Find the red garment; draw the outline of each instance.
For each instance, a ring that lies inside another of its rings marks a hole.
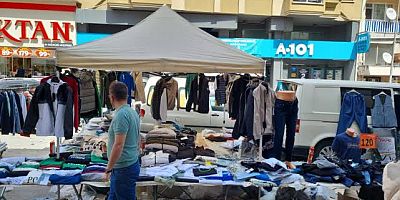
[[[74,119],[74,127],[77,132],[79,125],[80,121],[79,104],[79,95],[78,90],[79,92],[79,87],[78,83],[74,78],[65,76],[63,76],[62,75],[61,80],[67,83],[71,88],[73,93]],[[41,79],[40,84],[47,82],[50,78],[51,80],[52,76],[51,76]]]

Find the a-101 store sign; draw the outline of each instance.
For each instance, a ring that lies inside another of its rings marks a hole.
[[[76,41],[76,33],[75,26],[74,22],[62,21],[40,20],[27,19],[5,18],[0,18],[0,45],[5,46],[30,46],[31,43],[33,47],[37,47],[44,46],[43,43],[50,43],[54,42],[63,43],[69,43],[74,44]]]

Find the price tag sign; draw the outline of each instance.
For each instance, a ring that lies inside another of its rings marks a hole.
[[[11,57],[13,55],[14,51],[12,48],[8,47],[4,47],[0,48],[1,57]]]
[[[359,148],[362,149],[376,149],[377,147],[377,135],[375,134],[369,134],[361,133],[360,136],[360,141]]]
[[[16,51],[18,56],[24,58],[30,58],[32,55],[32,50],[29,48],[24,47],[17,49],[17,51]]]
[[[47,58],[51,56],[51,51],[47,50],[43,48],[40,48],[35,51],[35,55],[39,58]]]

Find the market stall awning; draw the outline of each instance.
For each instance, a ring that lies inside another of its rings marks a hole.
[[[57,49],[57,64],[62,67],[72,67],[111,70],[129,70],[149,72],[236,72],[244,73],[245,72],[262,73],[264,69],[264,61],[248,54],[229,45],[196,27],[168,7],[164,6],[155,12],[135,26],[105,38],[92,42],[69,48],[61,48]]]

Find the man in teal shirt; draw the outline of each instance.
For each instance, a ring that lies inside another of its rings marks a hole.
[[[111,123],[109,130],[109,135],[107,148],[108,162],[107,170],[105,176],[106,180],[110,179],[110,190],[108,200],[122,199],[125,200],[136,200],[136,195],[135,191],[136,187],[136,182],[140,171],[140,167],[138,159],[139,153],[139,142],[140,138],[139,129],[140,123],[138,113],[127,104],[127,99],[128,95],[127,86],[121,82],[113,82],[109,88],[109,96],[111,104],[115,110],[115,114]]]

